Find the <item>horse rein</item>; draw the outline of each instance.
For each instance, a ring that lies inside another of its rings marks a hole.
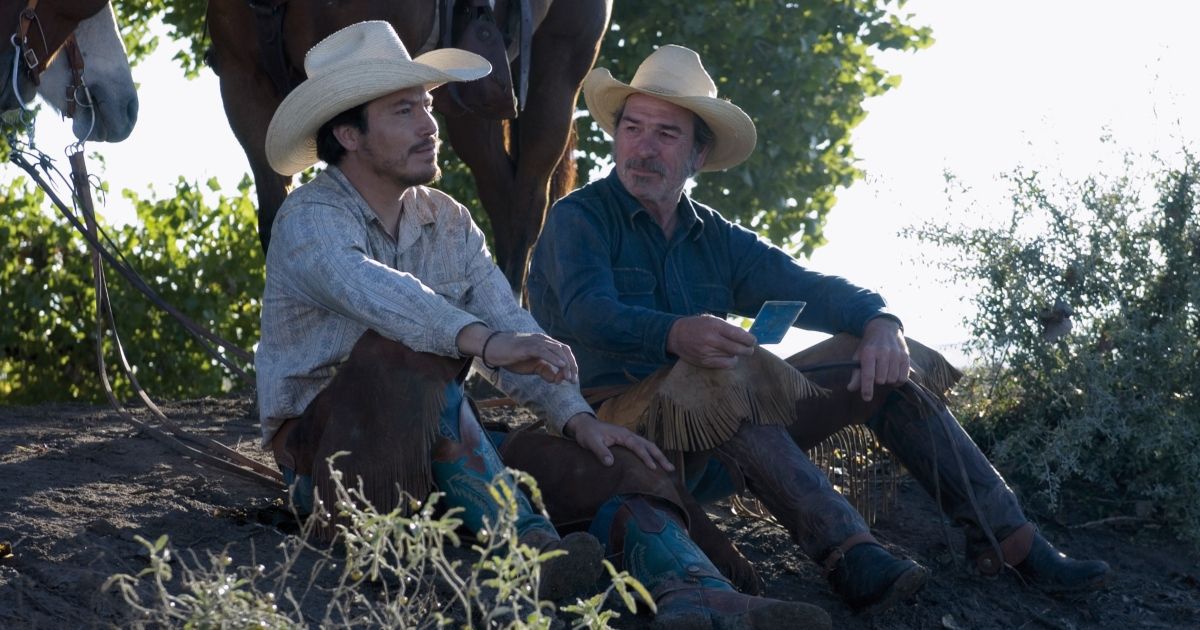
[[[47,68],[54,57],[49,48],[46,37],[36,10],[39,0],[27,0],[25,8],[21,11],[16,32],[11,36],[10,41],[15,50],[12,77],[14,95],[23,109],[28,109],[27,104],[21,99],[18,82],[19,76],[20,62],[24,61],[24,72],[35,85],[40,85],[41,75]],[[61,48],[68,58],[69,67],[71,71],[71,79],[66,88],[67,111],[63,114],[69,118],[74,118],[78,107],[91,108],[92,104],[91,95],[83,78],[84,68],[84,58],[73,31],[67,36]],[[43,54],[40,58],[29,40],[29,33],[35,25],[41,38]]]

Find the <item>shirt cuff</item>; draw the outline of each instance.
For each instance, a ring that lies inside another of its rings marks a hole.
[[[564,436],[563,429],[568,420],[580,413],[594,414],[591,406],[587,404],[574,384],[563,383],[553,388],[554,392],[544,403],[547,422],[546,427],[549,433],[558,436]]]
[[[454,358],[460,358],[464,356],[459,350],[457,344],[457,338],[462,329],[472,324],[483,323],[479,318],[469,313],[453,308],[449,308],[446,313],[439,317],[435,332],[434,339],[435,348],[431,353]]]
[[[646,357],[652,362],[663,364],[673,361],[675,357],[667,349],[669,334],[672,326],[679,320],[684,317],[680,315],[668,314],[663,314],[656,317],[646,326],[642,346],[650,356]]]
[[[899,327],[901,332],[904,333],[904,325],[901,319],[897,316],[885,310],[881,310],[866,318],[858,335],[860,338],[865,331],[866,325],[876,318],[885,318],[894,321]]]

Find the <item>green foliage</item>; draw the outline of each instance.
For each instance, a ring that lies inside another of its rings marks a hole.
[[[134,536],[146,549],[150,565],[136,575],[120,574],[109,577],[103,588],[116,590],[137,617],[137,627],[236,628],[292,629],[308,627],[315,619],[306,619],[302,610],[322,610],[319,627],[417,628],[465,627],[544,629],[554,627],[555,604],[536,599],[542,564],[563,551],[543,553],[519,542],[517,528],[518,506],[514,490],[498,477],[488,490],[498,506],[498,519],[470,545],[469,564],[464,565],[459,529],[461,508],[437,509],[438,493],[423,504],[409,497],[404,506],[385,514],[372,509],[359,488],[347,487],[332,463],[336,455],[328,460],[335,491],[333,503],[337,512],[335,544],[324,547],[309,542],[313,528],[328,523],[315,513],[300,536],[288,537],[280,546],[284,554],[277,566],[241,566],[231,570],[233,560],[225,553],[210,555],[207,567],[194,567],[172,552],[166,534],[153,541]],[[635,611],[638,599],[653,610],[653,599],[641,584],[605,561],[612,584],[595,596],[562,609],[575,618],[571,628],[606,628],[620,613],[603,607],[614,592],[627,610]],[[542,509],[536,484],[530,476],[511,470],[517,480],[531,488],[535,503]]]
[[[721,92],[752,114],[759,129],[759,147],[749,163],[726,173],[705,174],[698,182],[696,196],[773,239],[808,253],[823,242],[822,227],[835,201],[835,190],[858,178],[848,134],[863,117],[862,100],[895,86],[898,80],[875,65],[871,54],[880,49],[916,50],[931,43],[928,29],[908,26],[909,17],[896,14],[904,0],[805,3],[746,0],[695,2],[617,2],[599,62],[627,81],[643,58],[659,44],[680,43],[700,51]],[[4,248],[29,255],[5,256],[0,273],[0,302],[12,315],[0,331],[0,397],[9,402],[72,399],[96,400],[100,396],[90,344],[92,297],[89,267],[79,239],[71,236],[65,222],[43,215],[44,200],[11,183],[0,206],[0,224],[14,237]],[[256,222],[244,182],[237,196],[207,208],[195,186],[181,182],[175,199],[143,200],[133,196],[143,226],[122,228],[113,234],[120,250],[134,253],[135,265],[170,303],[246,348],[256,340],[262,261],[254,230]],[[233,385],[182,330],[117,279],[112,281],[113,300],[131,360],[142,369],[137,377],[155,395],[174,397],[216,393]],[[206,3],[114,0],[122,31],[134,61],[153,53],[159,44],[150,27],[161,19],[170,37],[189,41],[177,58],[186,74],[193,77],[209,44],[204,30]],[[443,155],[441,187],[474,210],[480,209],[472,176],[449,150]],[[582,117],[580,173],[588,173],[609,152],[606,140]],[[476,210],[475,217],[490,234],[485,215]],[[128,385],[118,382],[118,394],[128,395]]]
[[[985,374],[965,415],[980,442],[988,443],[999,466],[1036,486],[1035,504],[1053,510],[1065,499],[1096,505],[1093,497],[1104,497],[1103,508],[1119,514],[1161,518],[1177,525],[1185,536],[1200,543],[1200,376],[1200,214],[1196,206],[1200,165],[1189,155],[1180,167],[1163,169],[1154,185],[1128,172],[1113,178],[1093,177],[1072,186],[1048,186],[1039,173],[1014,173],[1013,212],[1006,227],[967,230],[939,227],[918,232],[925,241],[957,250],[961,257],[951,265],[959,279],[978,285],[977,318],[968,322],[976,350],[987,360]],[[1142,198],[1143,189],[1153,190],[1158,201],[1152,205]],[[1058,321],[1069,311],[1070,329]]]
[[[0,238],[5,254],[0,261],[0,304],[7,314],[0,330],[0,399],[11,404],[73,399],[95,401],[104,400],[95,359],[95,302],[90,259],[83,240],[62,217],[52,212],[44,196],[19,178],[0,191]],[[263,267],[247,180],[243,181],[235,197],[221,197],[214,207],[204,201],[199,186],[180,180],[171,198],[143,199],[131,192],[124,193],[134,204],[140,223],[109,230],[116,247],[162,297],[196,321],[247,350],[257,341]],[[227,391],[235,385],[223,368],[210,358],[180,326],[109,269],[110,294],[121,338],[141,384],[153,395],[174,398],[194,397]],[[104,335],[110,375],[117,371],[111,334]],[[131,395],[128,382],[118,377],[113,384],[119,397]],[[215,181],[207,185],[216,192]]]
[[[630,81],[641,61],[658,47],[673,42],[697,50],[722,95],[750,114],[758,129],[758,146],[747,163],[725,172],[705,173],[698,178],[694,196],[771,239],[808,254],[824,243],[823,226],[836,201],[835,192],[860,177],[851,147],[850,132],[864,118],[863,101],[897,86],[900,79],[877,66],[872,55],[879,50],[917,50],[932,44],[930,29],[910,26],[911,16],[898,14],[905,1],[842,0],[835,2],[797,2],[793,0],[736,0],[705,2],[671,0],[656,2],[615,2],[612,30],[605,39],[597,66],[608,68],[618,80]],[[597,157],[611,152],[601,130],[581,128],[581,148],[590,156],[580,164],[580,173],[587,173]]]
[[[161,0],[112,0],[115,12],[120,23],[123,39],[132,62],[136,63],[154,52],[159,44],[158,36],[150,34],[152,24],[159,18],[167,28],[168,36],[174,39],[187,39],[189,45],[174,56],[184,70],[185,76],[192,78],[196,76],[203,62],[209,43],[205,30],[208,2],[188,2]]]
[[[898,86],[900,79],[877,66],[872,55],[881,50],[915,51],[932,44],[930,28],[911,26],[911,16],[900,13],[907,0],[841,0],[834,2],[797,2],[793,0],[667,0],[655,2],[614,2],[611,32],[606,35],[597,65],[609,68],[620,80],[630,80],[638,64],[658,46],[674,42],[698,50],[721,95],[734,101],[751,115],[758,127],[759,145],[749,162],[727,172],[705,174],[697,180],[696,197],[717,206],[722,212],[778,242],[809,255],[824,242],[823,226],[836,201],[835,192],[861,176],[851,146],[850,133],[864,117],[863,101]],[[168,0],[115,0],[126,41],[135,60],[153,52],[156,40],[147,36],[147,24],[160,15],[173,38],[186,38],[191,44],[177,57],[188,76],[194,75],[209,43],[203,29],[205,3],[172,2]],[[474,200],[474,181],[455,156],[443,159],[444,178],[439,186],[472,209],[477,220],[485,217]],[[580,145],[579,173],[586,175],[610,153],[602,132],[586,117],[579,119]]]

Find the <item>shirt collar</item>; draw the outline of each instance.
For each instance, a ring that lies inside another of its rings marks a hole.
[[[419,191],[425,188],[422,186],[411,186],[405,190],[401,197],[403,208],[400,220],[400,232],[404,233],[406,225],[413,226],[422,226],[435,223],[435,217],[429,204],[415,203]],[[374,222],[379,223],[378,216],[342,171],[334,165],[329,165],[325,172],[334,181],[345,190],[352,200],[356,211],[369,223]]]
[[[639,213],[645,214],[649,219],[649,213],[633,195],[626,189],[613,168],[607,178],[609,184],[615,192],[621,208],[632,226],[635,218]],[[689,196],[684,192],[675,211],[679,214],[680,224],[693,238],[698,238],[704,227],[704,222],[697,213],[694,205]]]

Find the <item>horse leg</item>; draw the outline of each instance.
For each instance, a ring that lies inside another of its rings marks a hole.
[[[471,115],[446,119],[446,133],[456,153],[470,169],[475,180],[480,200],[491,222],[498,264],[504,270],[509,259],[508,233],[511,229],[508,218],[513,215],[514,183],[514,165],[506,148],[504,122],[484,119]],[[515,291],[521,286],[514,283],[514,278],[505,272]]]
[[[551,178],[562,159],[572,159],[566,154],[578,94],[583,78],[595,63],[600,40],[607,26],[611,5],[607,0],[597,0],[589,3],[556,3],[535,35],[532,44],[530,91],[525,110],[519,114],[515,138],[517,161],[515,192],[511,211],[503,225],[493,217],[493,224],[499,258],[503,238],[504,256],[501,267],[513,287],[524,286],[529,254],[539,235],[544,222],[549,200]]]
[[[250,45],[214,45],[212,63],[219,80],[223,105],[232,130],[247,156],[255,182],[258,199],[258,229],[264,253],[269,243],[271,226],[276,213],[286,196],[292,180],[277,173],[269,165],[265,151],[266,132],[273,114],[280,101],[271,81],[258,67],[259,53],[253,16],[245,3],[232,1],[211,3],[208,17],[214,43],[225,42],[254,42]]]

